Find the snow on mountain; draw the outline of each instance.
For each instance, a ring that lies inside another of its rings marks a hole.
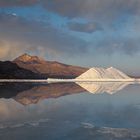
[[[93,67],[94,68],[90,68],[89,70],[82,74],[78,77],[75,79],[132,79],[124,73],[115,68],[111,67],[106,69],[105,68],[101,68]]]

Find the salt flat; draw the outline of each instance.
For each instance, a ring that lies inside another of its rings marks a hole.
[[[49,78],[47,79],[0,79],[0,82],[34,82],[32,83],[37,82],[41,82],[39,83],[43,82],[41,83],[46,82],[50,83],[55,82],[140,82],[140,79],[131,79],[133,78],[129,79],[57,79]]]

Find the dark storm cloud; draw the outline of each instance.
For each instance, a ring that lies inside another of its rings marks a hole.
[[[1,7],[5,6],[23,6],[35,4],[42,4],[43,7],[48,8],[46,9],[57,13],[63,16],[72,17],[70,18],[77,17],[96,18],[100,18],[104,20],[107,18],[108,19],[112,19],[117,17],[121,15],[120,14],[124,13],[133,14],[140,14],[140,0],[0,0],[0,5]]]
[[[10,51],[14,53],[16,50],[17,47],[19,49],[18,54],[20,51],[22,52],[27,50],[32,52],[36,52],[38,51],[41,53],[49,53],[53,55],[57,55],[70,54],[76,55],[81,53],[85,53],[87,49],[86,46],[86,42],[80,39],[74,37],[57,29],[56,29],[49,25],[44,25],[40,23],[33,21],[28,21],[23,18],[21,18],[17,16],[11,15],[3,14],[1,15],[0,16],[0,39],[3,45],[0,45],[0,52],[7,55],[7,52],[11,52]],[[13,50],[13,45],[15,49],[15,51]]]
[[[40,1],[38,0],[0,0],[0,5],[1,7],[5,7],[9,6],[7,7],[12,6],[26,6],[34,4]]]
[[[140,52],[139,44],[140,44],[139,34],[136,35],[138,39],[133,39],[134,37],[127,38],[127,36],[123,35],[124,31],[125,30],[121,31],[120,23],[117,24],[117,29],[123,34],[116,38],[116,34],[115,30],[111,37],[107,35],[101,35],[103,34],[107,34],[111,31],[110,26],[108,26],[109,30],[105,28],[106,22],[113,22],[117,20],[113,20],[120,17],[124,14],[135,15],[140,15],[140,0],[39,0],[46,9],[57,13],[58,14],[71,18],[87,18],[87,21],[97,21],[94,23],[88,23],[82,24],[78,22],[73,22],[71,19],[67,26],[71,30],[86,33],[92,33],[99,30],[103,28],[102,33],[98,34],[98,36],[94,35],[93,38],[94,42],[90,44],[85,41],[81,39],[77,37],[70,35],[69,32],[64,32],[49,25],[45,25],[35,21],[28,21],[25,19],[14,15],[10,15],[0,14],[0,54],[9,54],[14,46],[14,50],[12,53],[17,51],[19,53],[27,50],[31,51],[35,51],[52,53],[56,55],[67,54],[72,55],[70,54],[77,55],[85,52],[90,49],[96,51],[96,55],[99,51],[98,56],[101,53],[109,54],[117,52],[131,55]],[[12,1],[6,0],[0,0],[0,6],[17,6],[28,5],[38,3],[38,0],[27,0],[29,1],[23,0]],[[140,21],[138,20],[137,26],[137,30],[139,30]],[[134,24],[130,24],[129,27],[134,26]],[[99,41],[98,38],[102,38]],[[94,37],[96,38],[94,41]]]
[[[137,53],[140,52],[140,48],[139,46],[140,42],[138,38],[137,39],[121,37],[116,39],[116,38],[107,35],[99,40],[100,41],[95,41],[90,43],[83,40],[70,35],[69,34],[54,28],[53,27],[49,25],[45,25],[38,22],[33,21],[29,21],[23,18],[14,15],[4,14],[0,14],[0,58],[12,58],[22,53],[27,52],[40,53],[40,55],[44,55],[49,54],[55,57],[56,56],[67,55],[72,56],[70,55],[76,56],[84,53],[89,51],[90,48],[91,50],[96,57],[97,53],[99,55],[105,54],[109,55],[117,52],[125,54],[132,55]],[[105,33],[104,29],[103,32]]]
[[[91,19],[99,19],[104,21],[104,22],[108,21],[108,22],[113,20],[124,14],[136,15],[140,15],[140,0],[0,0],[0,7],[7,6],[23,6],[35,4],[39,4],[43,7],[50,11],[57,13],[57,14],[71,18],[79,17]]]
[[[102,28],[99,24],[94,22],[92,23],[93,22],[86,23],[82,23],[70,22],[72,23],[68,23],[68,28],[71,30],[75,31],[88,33],[92,33],[96,31],[102,30]]]
[[[116,18],[119,16],[124,13],[131,14],[140,14],[140,0],[0,0],[0,5],[1,7],[5,6],[23,6],[35,4],[40,4],[48,10],[55,12],[58,14],[72,18],[77,17],[95,18],[102,19],[102,20],[109,19],[107,20]]]
[[[44,0],[44,4],[46,8],[61,15],[73,18],[74,17],[81,17],[92,18],[96,18],[105,20],[106,18],[108,19],[112,19],[117,17],[124,13],[133,14],[140,14],[140,0],[50,0]]]
[[[140,45],[139,47],[140,41],[139,33],[140,23],[139,19],[140,13],[140,0],[44,0],[44,4],[45,8],[62,16],[64,16],[70,18],[85,18],[88,20],[93,20],[102,25],[104,29],[103,33],[100,34],[100,36],[93,36],[94,43],[93,41],[89,47],[90,48],[95,52],[99,52],[98,54],[102,53],[109,54],[115,53],[117,52],[130,55],[135,54],[140,52]],[[94,32],[94,31],[93,27],[91,30],[88,29],[89,25],[82,25],[75,23],[71,24],[68,24],[69,28],[72,30],[83,32]],[[116,33],[115,29],[113,33],[114,23],[119,33],[118,37]],[[133,26],[134,28],[136,23],[137,25],[137,30],[136,30],[132,32],[127,32],[132,29],[133,31]],[[98,38],[96,39],[98,40],[94,40],[94,37]],[[132,35],[129,36],[129,34],[134,34],[134,36]],[[110,37],[107,35],[111,33]],[[120,26],[123,25],[123,28]],[[100,40],[97,39],[100,38]]]

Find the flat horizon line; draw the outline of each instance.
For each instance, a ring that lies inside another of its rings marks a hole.
[[[10,83],[10,82],[12,83],[17,82],[21,83],[20,82],[34,83],[38,82],[41,83],[45,82],[43,83],[54,83],[69,82],[136,82],[134,83],[140,82],[140,79],[135,78],[125,79],[57,79],[50,78],[46,79],[0,79],[0,83],[5,82]]]

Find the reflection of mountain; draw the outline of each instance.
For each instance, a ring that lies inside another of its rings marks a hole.
[[[24,105],[30,104],[34,104],[40,101],[41,100],[51,98],[57,98],[62,96],[74,94],[84,92],[85,90],[78,85],[74,83],[62,83],[46,84],[42,85],[32,84],[22,83],[24,84],[17,84],[1,85],[0,88],[0,97],[3,98],[12,98],[16,100],[18,102]]]
[[[78,86],[79,85],[86,90],[91,93],[97,94],[98,93],[106,93],[104,92],[111,94],[115,93],[120,90],[121,90],[130,84],[132,83],[128,82],[77,82]]]
[[[26,83],[19,83],[21,84],[17,83],[0,83],[0,98],[7,98],[7,99],[9,98],[13,98],[14,97],[21,92],[24,91],[28,90],[34,87],[35,85],[34,84]]]
[[[51,98],[57,98],[62,96],[69,95],[73,94],[80,93],[87,91],[94,94],[98,93],[102,93],[106,92],[107,93],[112,94],[122,89],[132,83],[127,82],[123,83],[124,82],[78,82],[76,83],[62,83],[44,84],[40,84],[22,83],[20,84],[16,83],[12,83],[0,85],[0,98],[12,98],[18,102],[24,105],[32,104],[36,104],[37,103],[41,100]]]

